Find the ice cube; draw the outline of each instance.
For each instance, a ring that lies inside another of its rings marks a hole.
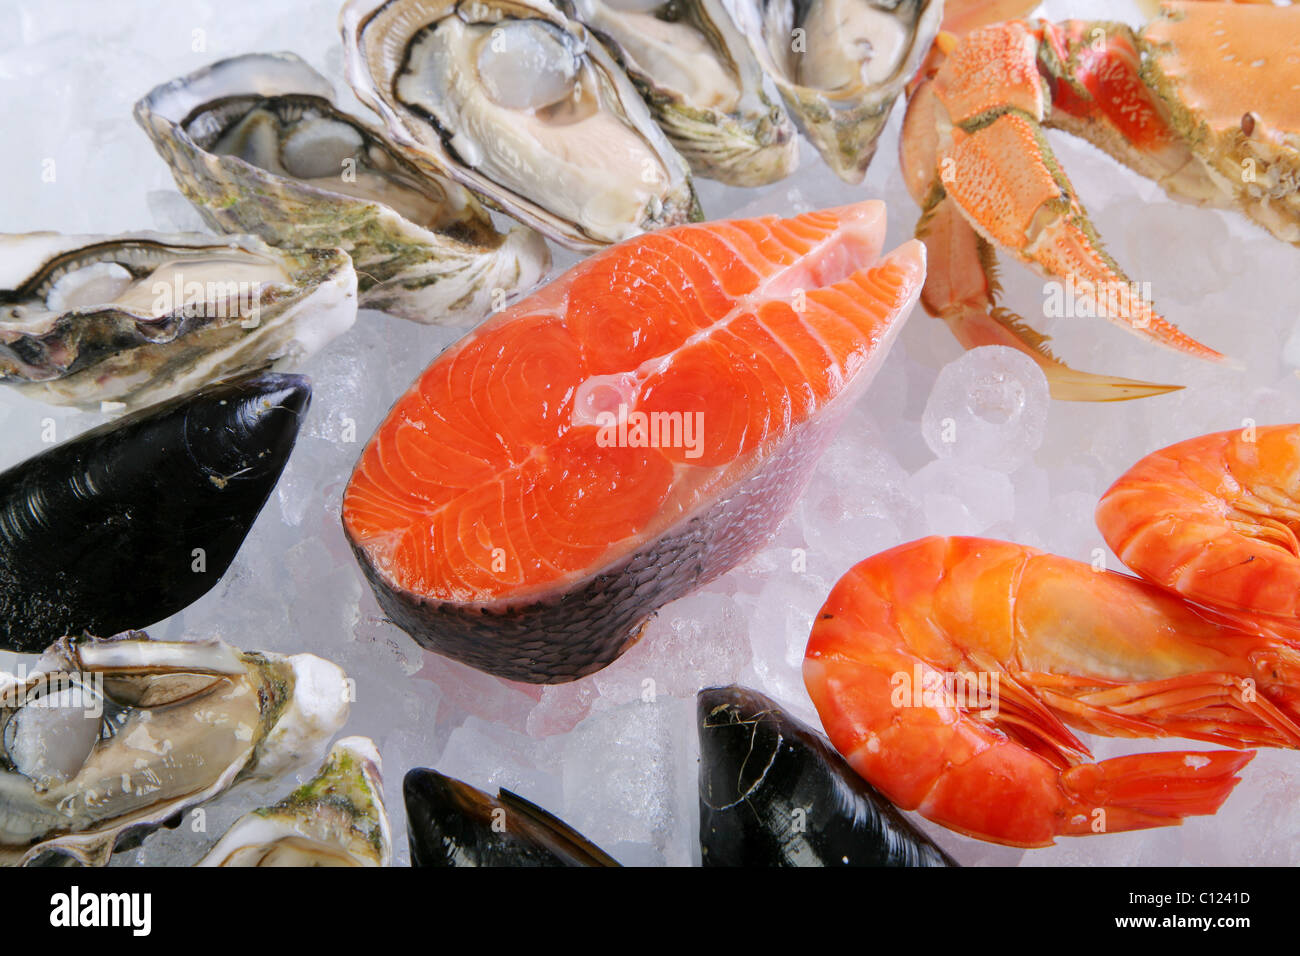
[[[749,667],[741,675],[741,683],[772,696],[802,719],[810,719],[816,724],[816,717],[802,679],[802,663],[814,618],[830,593],[832,581],[810,572],[787,569],[770,581],[768,587],[754,595],[738,595],[737,599],[748,621],[752,655]]]
[[[698,749],[694,724],[694,696],[690,700],[660,696],[651,701],[636,701],[590,715],[563,743],[564,820],[611,853],[611,847],[632,844],[641,848],[635,862],[688,866],[698,860],[695,833],[698,819],[695,771]]]
[[[979,535],[998,522],[1011,520],[1015,510],[1013,485],[1006,474],[965,459],[948,458],[934,461],[924,467],[911,478],[914,491],[922,501],[929,533],[945,535]]]
[[[453,730],[447,744],[433,769],[493,795],[501,788],[508,789],[534,803],[552,810],[561,805],[561,782],[553,771],[558,762],[559,744],[543,741],[507,729],[494,722],[471,716],[459,727]]]
[[[1005,472],[1012,472],[1023,464],[1043,442],[1049,399],[1046,377],[1034,361],[1017,350],[1001,346],[987,346],[972,350],[941,369],[925,407],[922,432],[931,450],[942,459],[956,458]]]

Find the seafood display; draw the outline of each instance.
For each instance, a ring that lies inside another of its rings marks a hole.
[[[282,248],[340,247],[350,255],[359,279],[359,304],[423,323],[473,323],[504,302],[493,301],[532,288],[549,268],[550,256],[542,237],[520,226],[498,234],[485,210],[463,187],[421,171],[363,121],[340,110],[327,80],[292,53],[246,55],[228,59],[157,87],[135,105],[135,117],[171,168],[178,186],[214,228],[225,232],[252,233]]]
[[[1099,401],[1135,398],[1165,393],[1174,387],[1081,372],[1063,365],[1047,348],[1044,337],[1013,312],[997,305],[994,247],[1006,250],[1050,280],[1069,283],[1092,311],[1154,343],[1203,359],[1221,360],[1222,354],[1188,336],[1161,315],[1106,250],[1043,132],[1057,128],[1082,137],[1157,184],[1176,200],[1240,210],[1283,242],[1300,243],[1300,110],[1295,92],[1300,82],[1300,11],[1283,5],[1177,1],[1164,4],[1160,16],[1140,31],[1115,22],[1010,21],[976,30],[962,40],[910,99],[901,142],[901,161],[908,189],[924,211],[917,232],[931,252],[931,268],[923,298],[926,310],[944,319],[965,348],[996,343],[1020,349],[1041,364],[1056,398]]]
[[[146,232],[115,236],[60,235],[48,232],[0,236],[0,383],[15,386],[29,396],[49,403],[95,407],[107,402],[138,408],[173,397],[220,378],[262,369],[294,367],[351,326],[355,319],[357,278],[348,256],[339,249],[276,250],[250,235],[221,239],[200,235],[168,235]]]
[[[316,776],[278,804],[256,810],[240,818],[197,865],[208,867],[260,867],[305,866],[325,867],[386,866],[391,864],[391,835],[383,802],[380,757],[372,741],[363,737],[349,737],[336,742]]]
[[[636,641],[653,611],[732,568],[765,542],[791,508],[850,403],[862,393],[911,310],[924,274],[924,249],[914,240],[883,256],[884,204],[872,201],[786,219],[773,217],[677,227],[634,239],[587,259],[545,288],[495,317],[442,353],[392,409],[361,455],[343,499],[343,528],[387,616],[426,647],[498,676],[536,683],[568,682],[607,666]]]
[[[35,652],[65,635],[116,633],[153,624],[189,605],[211,589],[224,574],[284,469],[310,402],[310,385],[304,377],[266,372],[221,383],[142,410],[79,435],[0,474],[0,649]]]
[[[545,0],[349,0],[341,13],[347,77],[358,97],[382,117],[388,138],[418,167],[461,183],[493,205],[558,242],[575,249],[590,250],[654,229],[701,218],[687,163],[659,129],[636,88],[599,41]]]
[[[736,186],[761,186],[780,180],[793,171],[798,161],[796,131],[778,96],[768,93],[762,68],[719,0],[569,0],[561,4],[570,16],[584,24],[603,41],[639,89],[657,122],[696,174]]]
[[[184,643],[152,641],[144,633],[130,632],[107,638],[60,639],[28,668],[0,675],[3,767],[0,771],[0,863],[25,865],[65,862],[105,866],[115,847],[125,848],[181,813],[210,800],[246,779],[274,779],[312,756],[342,724],[348,712],[344,673],[330,662],[305,654],[291,656],[241,651],[216,640]]]
[[[413,769],[405,777],[403,790],[407,816],[412,866],[425,867],[618,867],[618,863],[576,831],[543,809],[504,789],[495,797],[429,769]]]
[[[1290,0],[1137,0],[1141,14],[1088,0],[905,0],[335,0],[334,5],[131,1],[135,14],[27,3],[5,71],[13,178],[0,249],[0,543],[0,864],[109,866],[280,867],[872,867],[1297,865],[1295,787],[1300,778],[1300,423],[1300,394],[1300,13]],[[255,919],[287,912],[297,879],[252,900]],[[998,254],[1020,261],[1002,303]],[[945,322],[907,322],[916,303]]]
[[[1294,625],[1271,625],[1258,617],[1199,609],[1151,584],[1016,544],[983,539],[931,537],[890,549],[857,565],[838,582],[812,627],[803,676],[831,742],[855,770],[897,804],[960,832],[1013,846],[1047,846],[1058,836],[1109,833],[1175,824],[1188,815],[1214,813],[1227,799],[1254,751],[1177,751],[1123,756],[1097,762],[1069,727],[1110,736],[1182,737],[1230,745],[1300,748],[1300,650]]]
[[[1293,618],[1300,616],[1300,548],[1296,536],[1300,514],[1300,424],[1240,428],[1194,438],[1150,454],[1127,472],[1101,497],[1096,514],[1097,525],[1115,554],[1139,575],[1196,603]]]
[[[776,85],[800,128],[827,164],[840,178],[851,183],[860,183],[876,150],[876,144],[896,100],[926,55],[938,29],[943,8],[942,0],[721,0],[748,41],[757,60]]]
[[[731,686],[701,690],[697,697],[697,724],[700,746],[699,792],[701,857],[704,866],[953,866],[957,863],[908,822],[898,810],[854,772],[820,734],[784,713],[774,700],[746,688]]]

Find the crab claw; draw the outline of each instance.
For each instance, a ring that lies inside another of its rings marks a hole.
[[[909,190],[924,211],[915,233],[927,247],[928,270],[920,301],[929,314],[943,319],[963,347],[968,349],[986,345],[1002,345],[1018,349],[1033,358],[1046,374],[1053,399],[1080,401],[1118,401],[1158,395],[1181,387],[1089,373],[1072,369],[1055,357],[1047,346],[1048,337],[1032,329],[1019,315],[996,304],[1000,289],[996,274],[996,249],[976,232],[939,180],[934,180],[939,136],[934,114],[934,91],[927,82],[918,88],[909,101],[900,148],[903,173]]]
[[[1054,356],[1047,345],[1048,337],[1032,329],[1020,316],[996,304],[1000,289],[997,281],[994,248],[970,227],[950,197],[944,196],[923,215],[915,233],[927,246],[927,261],[931,263],[920,301],[930,314],[943,319],[964,349],[989,345],[1013,347],[1032,357],[1047,377],[1052,398],[1070,401],[1120,401],[1159,395],[1182,387],[1090,373],[1070,368]]]
[[[1059,169],[1038,125],[1022,115],[1007,112],[969,135],[957,126],[952,131],[952,145],[945,156],[953,161],[945,188],[979,233],[1048,277],[1070,277],[1099,314],[1156,343],[1205,359],[1221,360],[1223,355],[1186,335],[1158,314],[1101,246],[1094,230],[1063,172]]]
[[[1039,62],[1043,27],[1017,21],[978,30],[965,38],[938,69],[933,79],[915,90],[904,122],[902,157],[907,185],[925,211],[917,234],[926,240],[931,266],[923,299],[929,311],[944,318],[962,343],[1005,344],[1026,352],[1045,369],[1054,397],[1082,400],[1113,400],[1158,394],[1172,387],[1076,372],[1059,362],[1044,345],[1046,339],[1017,316],[998,307],[993,245],[1005,249],[1047,278],[1069,282],[1076,299],[1100,315],[1155,343],[1204,359],[1219,360],[1224,356],[1178,330],[1160,315],[1105,251],[1079,200],[1044,137],[1042,123],[1052,104]]]

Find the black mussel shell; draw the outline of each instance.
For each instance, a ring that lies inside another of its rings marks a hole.
[[[32,652],[42,650],[61,636],[88,632],[102,634],[144,628],[186,607],[213,587],[227,569],[286,465],[311,398],[310,381],[297,375],[258,373],[225,381],[146,408],[82,434],[0,474],[0,649]]]
[[[820,734],[782,712],[776,703],[758,692],[734,686],[704,689],[697,695],[697,716],[700,745],[699,799],[701,856],[704,866],[958,866],[955,862],[854,771]]]
[[[412,866],[449,867],[474,867],[619,866],[615,860],[555,816],[505,789],[495,798],[466,784],[429,769],[413,769],[404,778],[404,795]]]

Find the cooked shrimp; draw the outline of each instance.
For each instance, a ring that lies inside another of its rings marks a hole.
[[[1199,603],[1254,612],[1296,617],[1300,606],[1300,425],[1284,425],[1219,432],[1182,442],[1147,455],[1117,481],[1100,500],[1096,515],[1097,525],[1115,554],[1139,575]]]
[[[1014,544],[983,539],[930,537],[892,549],[859,563],[838,582],[814,624],[804,665],[804,680],[831,741],[859,773],[896,803],[952,829],[991,841],[1026,847],[1050,845],[1056,836],[1121,831],[1176,824],[1185,816],[1216,812],[1254,752],[1181,752],[1124,756],[1098,762],[1066,726],[1109,736],[1178,736],[1226,744],[1300,747],[1300,658],[1299,629],[1284,621],[1260,622],[1250,616],[1198,608],[1145,582]],[[917,696],[915,680],[933,689],[954,676],[985,677],[993,699],[973,702],[949,691]]]

